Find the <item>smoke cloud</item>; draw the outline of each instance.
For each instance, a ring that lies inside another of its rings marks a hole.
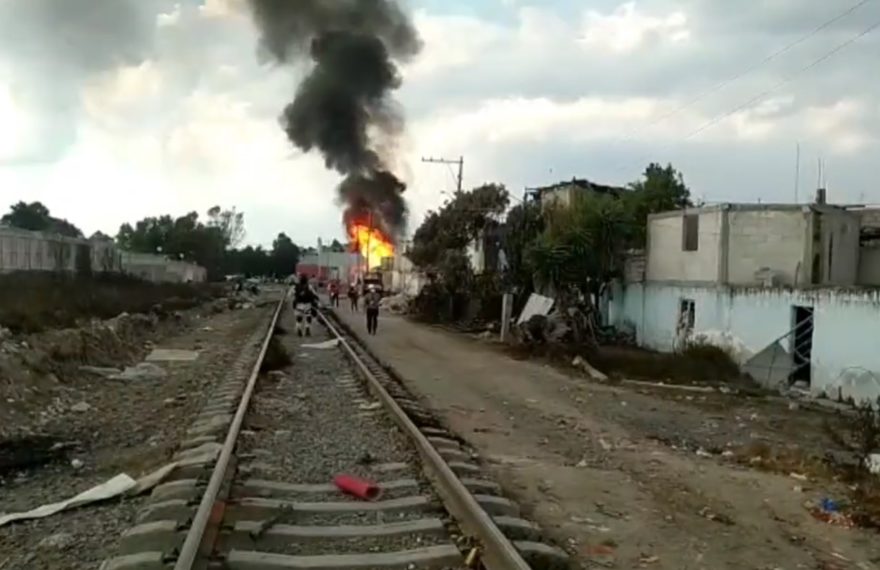
[[[407,61],[421,50],[421,42],[411,20],[394,0],[250,0],[255,20],[261,32],[261,47],[264,53],[281,64],[310,61],[310,70],[281,116],[282,125],[291,143],[306,152],[316,149],[321,152],[327,166],[346,176],[338,189],[338,196],[345,206],[344,221],[363,220],[372,212],[374,221],[388,234],[394,235],[404,228],[406,220],[405,185],[388,168],[388,152],[403,126],[403,118],[391,95],[402,84],[396,63]]]

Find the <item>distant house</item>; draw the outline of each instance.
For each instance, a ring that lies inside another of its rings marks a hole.
[[[629,190],[625,188],[598,184],[585,179],[574,178],[570,181],[566,181],[528,191],[527,197],[540,203],[543,209],[555,205],[569,206],[573,203],[577,195],[594,194],[618,197]]]

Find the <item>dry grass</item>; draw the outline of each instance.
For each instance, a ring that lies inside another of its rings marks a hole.
[[[0,276],[0,325],[21,333],[33,333],[49,329],[75,326],[81,319],[102,318],[112,318],[123,312],[136,313],[177,311],[191,308],[220,295],[223,288],[201,284],[157,284],[123,276],[106,276],[84,277],[46,272],[22,272]]]

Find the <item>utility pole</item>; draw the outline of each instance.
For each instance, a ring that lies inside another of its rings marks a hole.
[[[427,158],[422,158],[422,163],[427,163],[449,165],[458,165],[457,186],[457,192],[462,192],[463,188],[463,171],[464,161],[463,156],[456,160],[441,158],[436,158],[431,157]]]

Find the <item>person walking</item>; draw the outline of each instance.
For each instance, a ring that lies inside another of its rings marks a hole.
[[[329,290],[330,303],[332,307],[338,308],[339,304],[339,293],[340,295],[339,287],[339,283],[336,281],[332,281],[329,286],[328,292]]]
[[[368,334],[372,335],[376,335],[378,326],[378,320],[381,296],[377,289],[373,286],[371,286],[365,296],[365,305],[367,321],[367,326]]]
[[[348,296],[351,304],[350,308],[352,312],[358,312],[359,308],[359,292],[356,284],[353,283],[349,285],[348,292]]]
[[[311,285],[306,275],[301,275],[299,281],[295,287],[294,292],[293,306],[295,314],[297,335],[301,337],[311,335],[310,327],[314,313],[318,304],[318,297]]]

